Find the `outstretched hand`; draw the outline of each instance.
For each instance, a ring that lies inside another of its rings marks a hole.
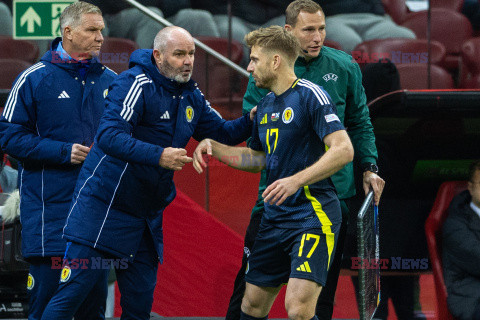
[[[193,156],[193,166],[200,175],[203,171],[202,167],[205,168],[207,167],[207,163],[205,161],[203,157],[204,153],[210,156],[212,155],[212,148],[211,141],[208,139],[203,139],[199,144],[195,150]]]
[[[365,192],[365,196],[372,188],[374,192],[374,199],[375,205],[379,205],[380,200],[385,184],[385,182],[381,177],[374,173],[369,171],[365,171],[363,174],[363,188]]]
[[[182,148],[178,148],[166,147],[163,151],[159,161],[160,166],[166,169],[178,171],[182,169],[185,164],[193,161],[193,159],[187,156],[187,151]]]

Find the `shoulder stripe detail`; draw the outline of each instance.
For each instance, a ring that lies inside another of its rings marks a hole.
[[[141,74],[136,76],[136,78],[129,90],[124,100],[123,104],[123,108],[120,114],[126,121],[130,120],[132,116],[134,111],[133,109],[142,91],[142,85],[146,83],[152,83],[152,80],[148,79],[145,74]]]
[[[27,76],[35,71],[44,67],[46,66],[42,63],[37,63],[24,71],[23,73],[18,79],[10,93],[6,105],[3,115],[7,120],[7,121],[11,122],[16,103],[17,103],[18,94],[19,88],[23,85],[25,81]]]
[[[332,104],[332,103],[331,99],[329,99],[327,94],[325,90],[318,85],[308,80],[305,80],[304,78],[304,82],[309,85],[313,87],[312,88],[316,89],[324,99],[324,101],[328,104]]]
[[[122,178],[127,168],[129,163],[127,162],[119,178],[119,180],[116,186],[110,202],[104,219],[101,227],[98,234],[95,242],[93,248],[96,248],[99,238],[101,234],[107,218],[109,214],[111,206],[116,195],[117,190],[122,180]]]
[[[317,86],[312,83],[310,83],[301,81],[297,84],[300,86],[303,86],[308,88],[311,89],[322,106],[323,105],[330,104],[329,101],[329,100],[323,91]]]

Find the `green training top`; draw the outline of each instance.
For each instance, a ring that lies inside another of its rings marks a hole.
[[[303,57],[299,57],[295,64],[295,73],[297,77],[309,80],[323,87],[331,97],[336,106],[338,115],[347,130],[353,145],[355,153],[355,160],[362,164],[371,162],[375,164],[378,157],[373,130],[366,101],[366,97],[362,83],[362,75],[358,65],[351,56],[342,51],[323,46],[318,57],[307,62]],[[345,199],[355,195],[355,190],[353,170],[353,164],[349,163],[342,169],[331,177],[340,199]],[[243,99],[243,113],[248,112],[270,91],[256,87],[254,79],[250,76],[248,87]],[[258,200],[252,212],[263,209],[262,194],[266,187],[266,179],[265,170],[263,170],[259,186]]]

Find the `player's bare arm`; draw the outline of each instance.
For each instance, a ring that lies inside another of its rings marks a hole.
[[[265,202],[272,204],[280,205],[285,201],[287,197],[295,193],[300,188],[304,186],[309,185],[329,177],[342,168],[348,163],[353,161],[354,150],[348,135],[345,130],[338,130],[324,137],[324,142],[329,148],[319,160],[309,167],[289,177],[277,180],[268,186],[262,195]]]
[[[256,151],[246,147],[234,147],[225,145],[210,139],[204,139],[199,144],[195,150],[193,156],[193,166],[198,173],[202,173],[203,171],[202,167],[206,169],[207,165],[203,157],[204,153],[215,158],[231,167],[244,171],[256,173],[265,168],[265,153],[260,151]]]

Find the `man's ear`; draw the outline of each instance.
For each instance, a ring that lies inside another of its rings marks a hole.
[[[282,57],[278,54],[274,54],[273,57],[273,69],[276,70],[278,69],[282,60]]]
[[[66,39],[72,41],[73,37],[72,32],[73,30],[71,26],[66,26],[63,31],[63,39]]]
[[[287,24],[285,24],[284,28],[286,29],[284,30],[291,31],[293,29],[291,25]]]
[[[153,51],[153,55],[156,63],[159,64],[161,64],[162,58],[163,56],[159,49],[154,49]]]

